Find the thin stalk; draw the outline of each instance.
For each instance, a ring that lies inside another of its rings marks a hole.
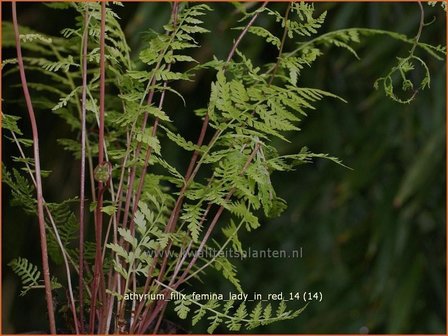
[[[80,191],[79,228],[80,232],[79,245],[79,316],[81,332],[85,333],[84,318],[84,246],[85,236],[84,238],[85,230],[84,222],[85,200],[85,179],[86,143],[86,105],[87,83],[87,61],[88,39],[88,27],[89,17],[87,9],[84,15],[84,31],[82,41],[82,78],[81,129],[81,161],[80,184]]]
[[[64,264],[66,272],[68,288],[70,302],[70,306],[72,311],[75,325],[75,329],[78,334],[78,324],[72,285],[71,280],[71,273],[70,269],[69,262],[73,265],[74,269],[79,273],[79,271],[76,267],[76,265],[72,259],[68,254],[63,244],[56,225],[52,215],[46,203],[43,197],[44,208],[51,224],[52,231],[50,230],[50,226],[45,226],[53,236],[61,250],[62,255],[64,260]],[[10,131],[14,140],[23,159],[27,158],[26,157],[20,144],[14,132]],[[31,168],[29,164],[25,160],[25,164],[27,171],[29,174],[34,186],[37,188],[37,184]]]
[[[35,166],[35,173],[37,196],[37,203],[38,217],[40,236],[42,262],[47,308],[51,334],[56,334],[56,326],[54,312],[53,300],[51,288],[51,282],[47,248],[47,240],[44,216],[43,197],[41,174],[39,148],[39,137],[36,119],[27,83],[21,49],[19,29],[17,19],[17,15],[16,2],[12,2],[12,14],[14,29],[18,63],[22,86],[31,124],[33,137],[33,147]]]
[[[276,73],[277,73],[284,47],[288,31],[288,20],[289,14],[291,10],[292,4],[292,2],[289,2],[288,5],[285,15],[285,25],[283,34],[280,47],[278,56],[277,61],[273,70],[273,72],[268,83],[271,84],[274,78]]]
[[[115,300],[113,296],[112,297],[109,301],[107,306],[108,306],[106,322],[105,334],[108,334],[109,332],[112,320],[113,311],[114,303]],[[116,289],[116,286],[121,287],[119,275],[111,270],[110,275],[112,285],[109,287],[113,293]]]
[[[73,258],[69,255],[64,246],[57,231],[53,232],[55,230],[56,226],[55,222],[49,208],[48,207],[44,198],[43,200],[44,204],[44,208],[47,215],[49,219],[53,229],[53,231],[49,231],[53,236],[53,238],[57,241],[62,253],[67,257],[66,263],[70,262],[75,271],[79,274],[79,270],[76,263],[74,262]],[[22,148],[14,132],[11,132],[15,143],[23,159],[27,159]],[[34,186],[36,187],[35,177],[31,168],[29,164],[25,161],[25,165],[27,169],[28,174],[29,174]],[[91,293],[88,287],[85,283],[85,289],[90,297]],[[66,266],[66,269],[70,270],[68,269],[70,268]],[[47,227],[49,230],[50,228],[48,225]]]
[[[420,1],[418,1],[418,3],[420,10],[420,21],[418,30],[417,34],[414,39],[415,39],[414,43],[410,52],[410,55],[413,56],[416,48],[419,42],[424,25],[424,17],[425,15],[423,7]]]
[[[257,10],[258,12],[253,15],[253,16],[242,32],[240,34],[234,44],[226,60],[226,65],[230,62],[233,57],[236,50],[242,39],[257,18],[261,12],[261,9],[265,8],[268,3],[268,1],[264,2],[262,6]]]
[[[90,179],[91,193],[92,199],[94,202],[96,201],[95,188],[93,169],[93,162],[90,147],[89,139],[86,136],[86,150],[88,165]],[[72,91],[77,89],[72,74],[69,72],[65,72],[67,79],[67,83]],[[63,61],[63,58],[59,52],[57,48],[52,45],[51,44],[51,48],[55,55],[58,61]],[[82,107],[79,101],[80,100],[76,100],[76,104],[80,119],[82,119]],[[80,58],[82,58],[82,50],[81,52]]]
[[[105,305],[105,294],[103,268],[102,251],[102,233],[103,217],[102,210],[105,187],[101,181],[98,182],[97,203],[95,214],[95,226],[96,248],[94,275],[92,286],[92,302],[90,316],[90,333],[93,334],[95,327],[95,321],[97,310],[97,296],[101,301],[102,307],[98,309],[99,317],[98,330],[100,330],[103,322],[103,311],[105,311],[104,303]],[[101,166],[104,164],[104,116],[105,112],[104,108],[105,102],[105,33],[106,7],[106,1],[101,1],[101,17],[100,40],[100,88],[99,111],[99,129],[98,152],[98,165]]]
[[[172,279],[169,283],[169,285],[172,285],[173,281],[172,281],[176,276],[179,272],[187,257],[193,245],[193,241],[191,240],[190,239],[189,243],[182,256],[179,253],[179,258],[174,269],[173,273],[173,277]]]
[[[167,305],[165,305],[162,310],[160,314],[154,329],[153,331],[153,335],[155,335],[157,334],[161,324]]]
[[[134,197],[133,214],[137,211],[138,205],[139,200],[140,200],[144,185],[145,177],[151,156],[152,152],[152,148],[148,145],[145,156],[144,165],[143,165],[136,193]],[[159,103],[158,108],[162,109],[166,93],[167,81],[165,81],[163,86],[164,90],[162,92]],[[155,118],[151,135],[154,137],[156,136],[159,122],[159,118]],[[132,234],[134,234],[135,225],[133,216],[130,219],[130,224],[129,228]],[[168,72],[172,66],[168,66]]]

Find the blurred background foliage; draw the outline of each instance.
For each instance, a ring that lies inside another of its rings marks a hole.
[[[361,58],[360,62],[346,51],[332,48],[310,68],[303,71],[298,85],[321,88],[344,97],[349,103],[325,101],[301,123],[301,132],[289,143],[277,143],[285,154],[303,146],[339,157],[352,171],[323,160],[298,168],[296,172],[280,174],[273,177],[279,195],[288,201],[288,209],[280,218],[266,222],[255,233],[242,237],[247,249],[303,249],[303,257],[299,259],[248,259],[236,262],[245,292],[284,293],[308,290],[322,291],[324,297],[322,303],[312,303],[297,319],[259,328],[253,331],[262,333],[445,333],[446,302],[445,215],[445,156],[446,64],[426,57],[432,76],[431,88],[420,93],[411,105],[398,105],[373,88],[374,81],[395,65],[397,56],[408,55],[409,46],[382,36],[365,39],[355,47]],[[326,22],[320,33],[342,28],[361,27],[385,29],[413,36],[418,30],[419,9],[416,3],[334,3],[316,3],[317,12],[328,10]],[[66,135],[71,129],[48,111],[39,110],[43,169],[52,169],[53,174],[45,180],[45,199],[58,201],[76,194],[78,186],[78,164],[55,141]],[[3,333],[46,330],[44,296],[34,292],[19,298],[17,280],[8,268],[3,269]],[[3,189],[3,264],[20,255],[40,265],[37,221],[24,215],[20,209],[8,203],[9,190]],[[170,7],[168,3],[127,3],[118,10],[134,56],[138,54],[146,29],[161,30],[169,17]],[[212,33],[203,37],[202,48],[195,51],[195,59],[207,61],[214,55],[224,59],[237,32],[228,28],[238,25],[235,7],[228,3],[214,3],[214,11],[205,19]],[[187,106],[175,98],[167,102],[167,109],[175,112],[175,119],[180,132],[193,141],[197,137],[200,121],[191,111],[206,104],[213,73],[198,74],[195,82],[183,83],[178,88],[186,98]],[[74,17],[36,3],[19,3],[19,23],[52,35],[58,35],[61,29],[74,23]],[[437,45],[445,42],[445,13],[439,6],[432,8],[424,4],[426,22],[436,21],[424,28],[421,41]],[[26,116],[17,79],[15,74],[3,78],[4,112]],[[250,35],[241,46],[257,65],[272,60],[277,55],[260,40]],[[217,274],[210,272],[203,283],[195,284],[195,290],[201,292],[225,292],[230,289]],[[167,159],[184,171],[187,158],[186,154],[167,150]],[[11,167],[11,156],[17,154],[15,149],[3,136],[2,147],[4,162]],[[279,35],[281,28],[264,16],[258,23]],[[192,328],[186,321],[182,328],[195,333],[205,332],[202,325]],[[3,20],[10,21],[10,4],[3,6]],[[14,50],[4,49],[2,58],[15,57]],[[285,4],[278,3],[269,5],[283,13]],[[33,91],[33,99],[38,102],[40,93]],[[286,51],[295,46],[288,40]],[[27,118],[21,125],[27,131]],[[173,314],[171,319],[179,323]]]

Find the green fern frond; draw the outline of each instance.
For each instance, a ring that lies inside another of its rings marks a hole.
[[[39,284],[41,273],[36,266],[30,263],[26,258],[18,258],[13,260],[8,264],[16,274],[20,277],[22,284],[22,290],[20,295],[23,296],[31,289],[36,288]]]

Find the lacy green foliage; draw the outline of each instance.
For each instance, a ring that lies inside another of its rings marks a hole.
[[[29,290],[39,288],[44,288],[41,278],[41,273],[36,266],[29,262],[27,259],[18,257],[20,258],[14,259],[8,263],[12,270],[20,277],[22,284],[22,290],[20,294],[23,297]],[[51,280],[51,285],[52,289],[57,289],[62,287],[60,283],[58,283],[57,279],[53,277]]]
[[[37,267],[29,262],[26,258],[18,258],[13,260],[8,264],[12,269],[20,278],[22,282],[23,286],[22,290],[20,295],[22,296],[26,294],[29,290],[38,286],[41,274]]]
[[[187,294],[183,298],[175,301],[175,309],[180,319],[186,319],[191,312],[193,326],[206,316],[209,322],[209,326],[206,331],[211,334],[223,323],[229,331],[239,331],[243,326],[248,329],[253,329],[260,325],[266,325],[275,322],[295,318],[305,309],[305,307],[294,311],[288,311],[284,300],[279,303],[275,312],[273,312],[271,302],[264,306],[260,301],[249,311],[245,302],[238,303],[234,300],[227,300],[224,304],[214,299],[209,300],[203,304],[193,299]],[[180,295],[180,292],[173,291]]]
[[[79,201],[76,199],[69,199],[59,203],[48,203],[46,204],[49,210],[47,213],[46,220],[47,223],[54,222],[59,234],[62,243],[66,252],[73,260],[77,260],[78,253],[77,248],[74,247],[78,237],[79,229],[79,223],[71,207],[71,206]],[[62,254],[60,248],[52,230],[49,229],[48,242],[48,248],[49,254],[53,261],[58,264],[62,264],[63,260]],[[87,260],[92,260],[92,256],[87,253]],[[51,218],[48,217],[48,213],[51,213]]]
[[[358,59],[360,58],[358,54],[352,45],[361,43],[361,37],[366,37],[378,35],[384,35],[394,39],[411,45],[412,50],[408,56],[404,57],[397,57],[398,61],[397,66],[393,67],[384,77],[380,77],[374,84],[374,88],[379,88],[379,84],[383,82],[382,87],[386,95],[395,101],[401,103],[409,103],[416,97],[418,90],[422,90],[430,86],[430,74],[425,61],[420,57],[414,54],[416,48],[420,49],[439,60],[443,60],[446,54],[446,46],[433,46],[408,37],[402,34],[377,29],[357,28],[347,28],[326,33],[306,42],[300,43],[298,47],[293,51],[285,54],[281,64],[289,73],[291,83],[296,84],[300,72],[306,65],[310,66],[313,61],[319,56],[323,55],[322,47],[328,47],[333,46],[345,49],[351,53]],[[398,97],[394,91],[394,87],[396,81],[392,76],[398,73],[402,85],[401,89],[405,92],[410,90],[414,90],[412,95],[411,97],[404,99]],[[418,85],[418,89],[414,89],[415,84],[409,79],[409,75],[416,69],[415,65],[419,66],[423,71],[423,77]]]
[[[146,278],[159,278],[148,290],[155,293],[165,290],[177,291],[169,285],[177,270],[186,270],[191,259],[182,257],[187,245],[192,250],[211,247],[204,229],[210,226],[212,209],[223,207],[228,217],[221,227],[225,240],[221,243],[218,236],[213,242],[221,251],[229,245],[241,252],[243,243],[237,235],[242,228],[251,231],[260,227],[260,218],[279,216],[286,207],[286,202],[278,196],[271,180],[272,173],[292,170],[317,158],[325,158],[342,165],[339,160],[326,154],[316,154],[303,147],[294,154],[280,154],[273,140],[289,142],[292,133],[300,131],[299,123],[325,99],[345,100],[332,93],[320,89],[299,86],[301,71],[309,66],[331,46],[342,47],[359,58],[353,45],[360,42],[361,36],[387,35],[403,43],[410,44],[439,59],[445,54],[445,47],[434,47],[396,33],[362,28],[345,29],[316,36],[325,19],[327,12],[316,16],[313,3],[291,3],[289,19],[266,6],[249,13],[245,11],[241,22],[245,24],[256,14],[281,26],[289,40],[298,41],[295,49],[286,52],[282,39],[261,26],[251,26],[247,31],[280,50],[278,58],[271,63],[255,66],[243,50],[236,48],[234,57],[226,61],[216,58],[200,65],[190,50],[200,47],[200,34],[208,33],[201,18],[212,10],[208,5],[181,4],[177,15],[164,27],[165,33],[150,31],[137,59],[133,58],[112,5],[106,11],[106,53],[107,81],[105,127],[106,158],[112,167],[99,177],[90,162],[91,178],[105,183],[111,181],[102,212],[110,221],[114,232],[107,237],[105,271],[124,279],[122,288],[107,288],[107,294],[114,296],[125,308],[124,296],[134,290],[143,291]],[[88,29],[87,142],[87,162],[95,161],[98,154],[99,86],[100,3],[56,3],[48,5],[62,10],[73,9],[77,12],[76,27],[63,29],[60,37],[48,36],[23,27],[21,38],[26,71],[42,73],[47,80],[29,84],[31,91],[43,95],[35,107],[52,111],[71,127],[71,138],[59,139],[59,144],[77,159],[82,155],[78,137],[81,127],[81,51],[83,31]],[[174,309],[183,320],[192,313],[193,325],[205,317],[210,322],[209,333],[223,324],[231,331],[238,331],[242,326],[249,328],[295,317],[304,309],[288,310],[283,301],[273,313],[271,304],[257,304],[249,311],[244,303],[210,301],[204,304],[187,298],[174,302]],[[213,71],[216,76],[210,86],[210,97],[207,105],[195,111],[199,117],[208,116],[213,135],[208,143],[198,145],[186,139],[176,131],[173,122],[177,115],[154,102],[165,94],[182,100],[188,110],[189,105],[174,87],[177,82],[192,81],[198,71]],[[68,256],[73,260],[78,259],[78,250],[72,246],[77,239],[78,221],[70,205],[78,199],[73,198],[60,203],[46,203],[48,210],[46,221],[53,221]],[[403,79],[403,90],[413,89],[414,85],[408,78],[418,65],[426,71],[418,89],[428,88],[430,81],[429,72],[423,59],[412,52],[409,57],[399,58],[399,63],[382,79],[386,94],[399,102],[408,102],[396,97],[392,75],[399,72]],[[13,203],[21,205],[26,212],[35,215],[34,185],[16,169],[3,172],[4,181],[11,189]],[[199,258],[189,271],[189,276],[200,280],[206,267],[212,266],[240,292],[244,292],[235,267],[225,256],[210,258]],[[188,179],[165,158],[166,140],[174,144],[177,150],[195,153],[200,156]],[[145,177],[137,212],[129,214],[136,229],[120,221],[127,195],[123,193],[118,200],[116,185],[121,183],[122,189],[135,193],[141,174]],[[28,289],[38,287],[40,272],[24,259],[18,259],[11,264]],[[21,135],[17,117],[4,114],[3,125],[13,136],[11,140],[25,147],[30,146],[30,140],[15,137]],[[180,189],[185,201],[179,210],[179,222],[172,233],[166,230]],[[56,263],[63,262],[52,226],[49,237],[49,254]],[[168,260],[167,271],[163,273],[155,258],[157,254],[172,248],[175,253]],[[3,47],[15,46],[11,24],[3,23]],[[33,162],[23,154],[16,162],[24,165],[24,172],[32,174]],[[89,240],[86,244],[85,260],[93,261],[95,247]],[[16,59],[3,61],[3,66],[12,66],[4,76],[17,72]],[[137,171],[134,185],[128,186],[131,169]],[[83,15],[88,12],[88,28],[83,26]],[[97,208],[92,194],[90,210]],[[156,98],[146,104],[148,94]],[[235,28],[239,32],[245,30],[244,26]],[[86,277],[91,280],[90,270]]]
[[[6,168],[3,164],[2,171],[2,180],[5,184],[9,186],[11,190],[11,205],[20,206],[29,214],[36,215],[36,201],[33,196],[34,188],[22,174],[17,170],[13,168],[12,173],[6,170]]]
[[[122,244],[116,243],[110,243],[106,246],[113,251],[119,259],[113,259],[113,266],[116,271],[122,275],[126,282],[130,281],[132,275],[140,276],[142,279],[146,278],[150,268],[153,264],[153,258],[157,250],[165,249],[170,239],[175,239],[176,234],[169,234],[162,231],[163,225],[166,221],[166,213],[168,209],[165,205],[158,203],[153,197],[151,207],[146,203],[140,202],[139,209],[135,214],[134,220],[136,227],[136,232],[134,235],[127,229],[119,228],[118,231],[121,239],[130,245],[129,251],[126,251]],[[121,299],[128,293],[121,294],[117,292],[112,293]]]

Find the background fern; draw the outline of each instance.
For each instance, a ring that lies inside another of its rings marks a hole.
[[[22,285],[22,289],[20,293],[20,297],[26,295],[28,291],[32,289],[43,288],[43,280],[41,280],[41,274],[37,267],[29,262],[27,259],[18,257],[20,258],[14,259],[8,264],[11,268],[20,278]],[[51,283],[53,289],[57,289],[63,287],[58,283],[56,278],[52,278]]]

